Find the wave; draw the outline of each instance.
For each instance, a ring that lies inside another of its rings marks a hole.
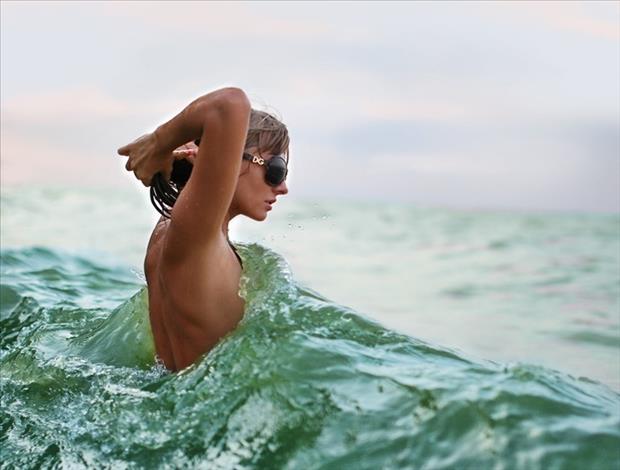
[[[598,468],[618,468],[620,440],[620,396],[603,385],[541,367],[524,364],[500,364],[468,357],[462,353],[394,332],[352,310],[336,304],[296,282],[283,257],[258,245],[237,245],[245,266],[240,291],[246,301],[246,314],[237,328],[194,365],[174,375],[155,362],[148,320],[148,300],[143,282],[125,267],[43,247],[2,251],[1,321],[2,335],[2,387],[1,428],[4,465],[20,468],[61,465],[69,467],[314,468]]]

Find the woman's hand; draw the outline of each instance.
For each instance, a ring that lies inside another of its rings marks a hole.
[[[150,133],[142,136],[133,142],[118,149],[118,154],[122,156],[127,156],[128,159],[125,167],[127,171],[133,171],[137,179],[141,181],[144,186],[150,186],[154,175],[160,172],[164,175],[165,179],[169,180],[174,157],[171,153],[161,151],[158,145],[157,138],[155,133]]]
[[[190,142],[183,145],[174,151],[173,150],[174,159],[177,160],[185,159],[189,161],[193,165],[195,160],[198,149],[194,142]]]

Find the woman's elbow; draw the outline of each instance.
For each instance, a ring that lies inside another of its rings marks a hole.
[[[218,90],[218,94],[215,105],[219,111],[228,112],[234,112],[249,113],[251,109],[251,104],[246,94],[242,89],[234,87],[229,87]]]

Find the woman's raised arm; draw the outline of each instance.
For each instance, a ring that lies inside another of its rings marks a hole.
[[[234,105],[236,102],[249,107],[249,102],[243,91],[237,88],[224,88],[207,94],[195,100],[168,122],[161,125],[154,132],[141,136],[133,142],[118,149],[118,155],[129,157],[126,166],[127,171],[133,171],[136,177],[146,186],[150,186],[154,175],[160,172],[169,180],[174,158],[173,151],[179,147],[202,136],[207,116],[227,106]]]
[[[134,142],[118,149],[118,153],[129,157],[126,168],[135,173],[145,186],[149,186],[154,175],[160,172],[169,180],[174,158],[174,149],[187,142],[200,138],[201,144],[194,159],[194,166],[190,177],[172,210],[168,247],[167,251],[174,252],[177,259],[182,259],[186,253],[195,253],[200,249],[207,249],[221,232],[238,180],[251,110],[249,100],[243,91],[237,88],[225,88],[206,95],[194,101],[170,121],[158,127],[156,131],[141,137]]]

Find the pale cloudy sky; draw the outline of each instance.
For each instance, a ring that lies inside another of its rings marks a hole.
[[[229,2],[2,2],[1,7],[1,184],[140,185],[130,180],[114,150],[180,111],[192,99],[226,84],[242,87],[256,105],[274,107],[289,126],[292,139],[291,196],[306,199],[370,199],[404,201],[430,206],[620,212],[620,2]]]

